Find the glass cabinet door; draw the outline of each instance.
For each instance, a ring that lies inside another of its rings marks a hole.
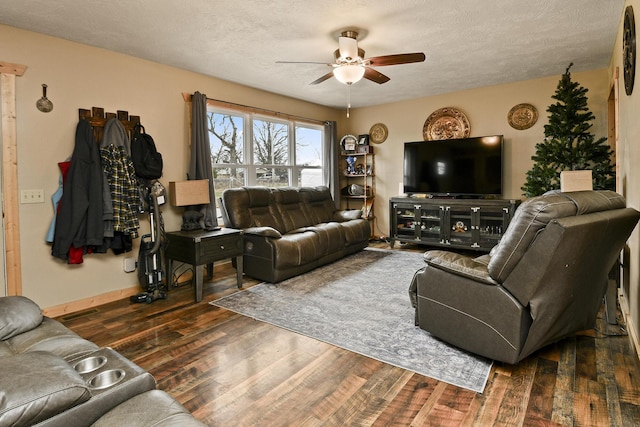
[[[448,215],[449,215],[448,239],[448,243],[455,245],[459,245],[472,246],[475,242],[473,238],[473,231],[472,210],[468,207],[462,207],[450,206]]]
[[[493,247],[498,243],[506,229],[509,218],[509,208],[493,207],[483,207],[481,208],[477,208],[477,230],[478,234],[477,241],[481,247]]]
[[[394,218],[396,237],[401,238],[416,239],[416,223],[418,222],[415,217],[415,209],[414,205],[406,204],[394,204]]]
[[[442,229],[441,224],[443,223],[444,217],[444,207],[435,205],[424,205],[426,206],[416,205],[416,217],[419,218],[419,226],[418,235],[421,240],[432,241],[436,241],[443,244]]]

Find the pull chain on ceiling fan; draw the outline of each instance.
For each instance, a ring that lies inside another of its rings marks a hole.
[[[348,86],[348,102],[347,117],[349,117],[350,101],[350,86],[363,78],[381,84],[388,82],[391,78],[370,67],[386,66],[422,62],[426,59],[424,53],[414,53],[387,55],[369,58],[365,58],[365,51],[358,47],[357,37],[358,33],[352,30],[348,30],[341,33],[338,39],[338,48],[334,53],[335,63],[310,62],[306,61],[277,61],[277,63],[301,63],[324,64],[333,68],[332,71],[322,76],[309,84],[315,85],[323,82],[333,77],[340,82]]]

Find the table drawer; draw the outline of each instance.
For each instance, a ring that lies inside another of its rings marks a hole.
[[[200,260],[219,259],[234,257],[242,254],[243,248],[243,238],[239,235],[226,237],[209,239],[204,239],[199,243],[200,255]]]

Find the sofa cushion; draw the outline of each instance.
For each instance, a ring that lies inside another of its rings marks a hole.
[[[319,245],[319,237],[315,232],[301,228],[298,232],[291,232],[286,234],[280,239],[273,241],[275,256],[275,263],[274,267],[277,269],[284,269],[302,265],[315,261],[320,256],[317,252]]]
[[[0,298],[0,340],[5,340],[14,336],[33,329],[37,327],[43,321],[43,316],[40,308],[36,303],[25,297],[19,296],[9,296]]]
[[[284,229],[279,219],[280,217],[274,205],[272,193],[270,189],[266,187],[243,187],[224,190],[222,197],[222,204],[226,214],[225,219],[230,222],[225,226],[241,229],[253,227],[270,227],[282,233]]]
[[[299,191],[304,202],[303,208],[313,224],[325,223],[333,220],[333,214],[336,209],[335,203],[331,195],[329,188],[325,186],[320,186],[316,187],[301,187]]]
[[[62,359],[52,354],[45,352],[33,352],[25,354],[10,356],[0,359],[0,420],[0,425],[7,426],[29,426],[44,420],[86,401],[92,396],[81,376]]]
[[[132,427],[143,426],[166,427],[170,426],[183,427],[188,427],[205,426],[201,422],[197,421],[189,412],[166,392],[159,390],[151,390],[133,397],[119,405],[104,415],[93,424],[92,427],[101,427],[124,426]]]
[[[42,323],[36,328],[13,337],[6,341],[14,353],[22,353],[38,351],[46,351],[54,354],[66,360],[70,360],[98,350],[98,346],[92,342],[84,339],[57,321],[44,316]]]
[[[424,261],[431,266],[457,275],[469,278],[482,283],[493,285],[498,284],[488,275],[487,266],[483,258],[475,258],[465,255],[452,252],[436,250],[431,250],[424,253]]]
[[[296,188],[291,187],[272,189],[274,199],[279,216],[285,233],[308,226],[313,225],[312,220],[306,216],[303,207],[302,197]]]
[[[340,224],[344,231],[345,239],[346,246],[355,245],[361,244],[363,242],[367,242],[371,233],[371,228],[368,220],[362,219],[358,219],[356,220],[352,220],[340,223]]]
[[[306,229],[313,232],[318,236],[318,248],[317,250],[318,256],[322,256],[340,251],[344,249],[346,239],[343,227],[338,222],[331,222],[327,223],[320,223]]]

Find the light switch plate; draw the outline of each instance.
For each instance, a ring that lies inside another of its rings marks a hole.
[[[44,203],[44,193],[43,189],[29,189],[27,190],[21,190],[20,197],[20,203],[25,204],[40,203]]]

